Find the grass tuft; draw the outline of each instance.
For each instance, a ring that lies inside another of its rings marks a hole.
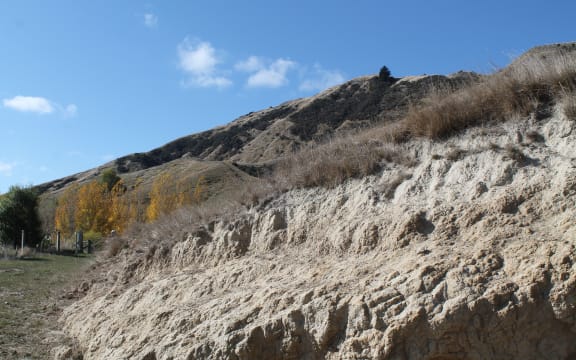
[[[282,161],[277,167],[274,177],[274,182],[279,185],[281,189],[317,187],[318,186],[332,188],[351,178],[359,178],[374,174],[381,170],[386,163],[394,163],[412,167],[416,162],[411,155],[403,152],[401,148],[385,142],[371,138],[367,133],[361,133],[355,136],[334,139],[326,143],[305,148]]]
[[[555,57],[539,58],[532,57],[487,77],[475,84],[451,93],[439,91],[429,97],[421,104],[410,109],[407,115],[401,122],[401,131],[412,136],[436,139],[445,138],[469,127],[506,121],[516,116],[526,116],[533,113],[538,120],[550,115],[553,101],[567,91],[572,92],[576,87],[576,59],[562,54]],[[568,112],[574,112],[572,106]]]

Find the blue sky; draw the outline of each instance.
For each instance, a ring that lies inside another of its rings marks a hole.
[[[147,151],[180,137],[227,123],[241,115],[269,107],[291,99],[309,96],[327,87],[362,75],[375,74],[385,64],[395,76],[426,74],[446,74],[460,70],[489,72],[510,62],[511,58],[536,45],[576,40],[573,17],[576,12],[576,3],[569,1],[485,1],[481,2],[441,1],[300,1],[278,2],[270,1],[98,0],[1,0],[0,6],[0,193],[10,186],[38,184],[88,169],[130,153]]]

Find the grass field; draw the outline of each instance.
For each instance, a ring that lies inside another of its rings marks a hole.
[[[79,279],[82,273],[92,263],[91,258],[40,254],[28,259],[0,259],[0,359],[49,359],[49,351],[56,344],[66,341],[64,334],[59,331],[57,320],[63,307],[70,302],[61,296]]]

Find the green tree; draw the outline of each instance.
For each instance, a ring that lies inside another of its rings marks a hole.
[[[117,174],[115,170],[111,168],[104,170],[101,175],[101,183],[105,184],[107,187],[107,191],[111,191],[118,181],[122,180],[121,179]]]
[[[379,72],[379,78],[382,82],[389,83],[394,81],[394,79],[391,75],[391,73],[388,67],[383,65]]]
[[[21,231],[25,230],[25,242],[27,246],[33,247],[40,243],[42,237],[41,224],[38,213],[38,196],[35,190],[30,187],[24,187],[14,186],[9,189],[9,192],[3,195],[0,199],[0,241],[6,245],[14,244],[15,248],[20,243],[21,235]]]

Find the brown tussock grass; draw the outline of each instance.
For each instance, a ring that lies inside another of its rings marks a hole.
[[[332,188],[351,178],[359,178],[374,174],[382,169],[384,163],[395,163],[410,166],[415,163],[414,158],[409,154],[403,152],[401,148],[390,143],[370,137],[368,132],[363,132],[354,136],[335,138],[326,143],[313,145],[305,148],[281,161],[276,170],[273,178],[275,183],[282,189],[314,187],[318,186]]]
[[[543,58],[532,57],[487,77],[478,83],[451,93],[440,91],[433,94],[420,105],[410,109],[407,115],[401,122],[401,131],[409,136],[424,137],[435,139],[445,138],[468,127],[482,125],[487,125],[508,120],[516,116],[526,116],[534,112],[538,118],[539,107],[548,107],[566,91],[573,91],[576,87],[576,60],[566,55],[560,55],[555,57]]]

